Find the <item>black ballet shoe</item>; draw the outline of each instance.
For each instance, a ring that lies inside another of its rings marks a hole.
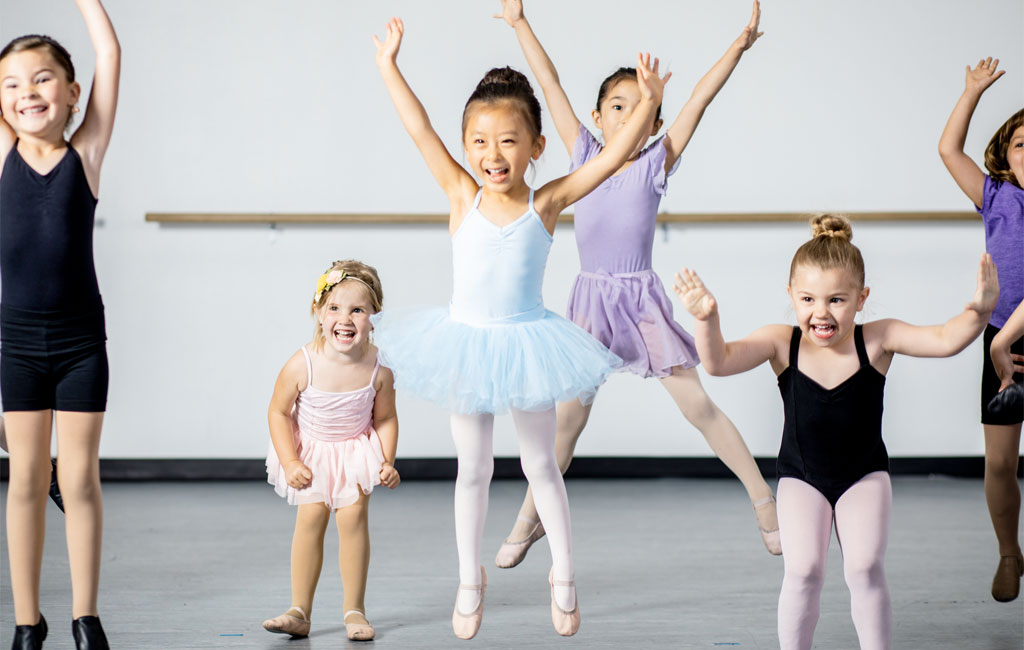
[[[62,497],[59,488],[57,477],[57,469],[56,460],[51,459],[52,471],[49,492],[50,497],[61,511],[64,512],[64,507]]]
[[[72,625],[72,631],[77,650],[109,650],[108,642],[98,616],[83,616],[73,620]]]
[[[987,405],[988,410],[992,415],[1001,416],[1020,415],[1024,410],[1024,384],[1014,383],[994,396]]]
[[[11,648],[13,650],[41,650],[48,631],[47,625],[44,617],[40,613],[39,622],[34,625],[17,625]]]

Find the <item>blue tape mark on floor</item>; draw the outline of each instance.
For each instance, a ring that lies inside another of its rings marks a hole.
[[[716,642],[712,645],[717,646],[740,646],[741,644],[742,643],[734,642]]]
[[[218,636],[225,637],[241,637],[245,635],[241,633],[230,633],[228,634],[221,634]]]

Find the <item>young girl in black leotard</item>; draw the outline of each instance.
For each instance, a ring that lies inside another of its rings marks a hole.
[[[100,0],[75,0],[97,55],[94,76],[83,121],[68,142],[64,139],[81,94],[69,53],[49,36],[28,35],[13,40],[0,51],[0,270],[2,277],[0,316],[0,381],[10,459],[10,479],[7,503],[7,532],[16,627],[13,646],[20,649],[40,649],[48,629],[39,609],[39,585],[44,533],[44,509],[50,481],[50,446],[52,422],[56,421],[59,463],[58,479],[64,499],[72,594],[72,632],[78,649],[102,650],[108,647],[97,613],[102,517],[98,449],[107,392],[108,375],[103,308],[93,263],[92,230],[102,162],[111,136],[118,92],[121,47]]]
[[[854,318],[868,296],[861,253],[850,241],[853,233],[846,218],[827,215],[812,219],[813,238],[798,250],[791,264],[788,289],[797,318],[797,326],[771,325],[759,329],[743,339],[727,343],[722,338],[716,301],[694,272],[684,268],[676,277],[675,291],[696,320],[694,335],[704,367],[712,376],[742,373],[768,361],[777,375],[786,416],[778,464],[778,509],[785,574],[779,601],[778,624],[781,650],[806,650],[811,648],[833,520],[843,552],[845,578],[850,589],[852,616],[862,650],[890,649],[892,632],[891,606],[884,571],[884,554],[887,541],[891,498],[887,451],[881,438],[882,399],[886,373],[895,353],[921,357],[948,357],[960,352],[983,331],[998,297],[997,271],[987,253],[981,259],[975,295],[962,313],[939,326],[922,327],[889,318],[855,326]]]

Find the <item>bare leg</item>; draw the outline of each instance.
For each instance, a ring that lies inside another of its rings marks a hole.
[[[696,369],[675,366],[671,375],[662,379],[662,383],[686,419],[701,432],[714,453],[741,481],[752,503],[759,504],[755,509],[761,531],[774,531],[778,529],[778,520],[774,505],[770,500],[772,494],[771,489],[763,478],[745,442],[732,422],[709,397],[702,386]],[[773,536],[766,536],[765,542],[771,552],[778,554],[781,550]]]
[[[868,474],[847,490],[838,500],[835,510],[836,531],[843,553],[845,578],[851,594],[851,611],[861,650],[889,650],[892,639],[892,607],[884,569],[884,562],[892,504],[892,493],[889,473],[880,471]]]
[[[1021,504],[1021,492],[1017,477],[1020,449],[1021,423],[1011,425],[984,425],[985,443],[985,491],[988,508],[998,542],[1000,560],[992,586],[992,595],[998,601],[1007,602],[1015,599],[1020,589],[1021,569],[1024,565],[1019,538],[1019,520]]]
[[[458,471],[454,496],[456,539],[459,559],[460,585],[481,585],[483,580],[480,562],[480,550],[487,509],[490,483],[493,472],[493,414],[471,415],[451,414],[452,433],[458,458]],[[468,589],[458,589],[456,608],[466,615],[476,611],[482,592]]]
[[[16,625],[34,625],[39,622],[39,586],[45,531],[45,510],[50,471],[51,410],[41,411],[10,411],[5,414],[7,439],[10,452],[6,523],[10,566]]]
[[[830,504],[820,492],[808,484],[795,478],[783,477],[778,482],[778,509],[785,568],[784,577],[779,599],[778,628],[781,650],[808,650],[812,647],[813,635],[820,612],[820,594],[824,583],[827,552],[831,535],[833,512]]]
[[[543,412],[511,411],[516,426],[519,441],[522,467],[534,494],[536,505],[547,534],[552,557],[553,575],[556,581],[574,581],[570,511],[562,474],[554,454],[556,419],[555,408]],[[575,591],[569,587],[556,585],[554,589],[556,602],[563,611],[575,610]]]
[[[555,454],[560,471],[564,474],[571,462],[577,442],[588,421],[593,403],[583,405],[577,399],[557,404],[556,414]],[[512,542],[523,540],[529,535],[535,525],[540,519],[535,506],[531,489],[529,486],[516,522],[507,539]]]
[[[307,617],[311,617],[315,591],[322,568],[324,535],[330,518],[330,511],[323,502],[298,505],[291,551],[291,582],[292,600],[291,605],[300,607]]]
[[[56,422],[59,464],[58,480],[64,499],[66,522],[66,533],[73,594],[72,618],[98,615],[97,600],[100,569],[103,511],[98,452],[104,412],[56,411]]]
[[[346,617],[346,623],[368,624],[365,615],[365,596],[370,553],[368,522],[368,509],[369,495],[361,493],[359,499],[351,505],[339,509],[336,514],[336,520],[339,537],[339,565],[343,584],[344,596],[343,612],[359,611],[363,616],[351,615]]]

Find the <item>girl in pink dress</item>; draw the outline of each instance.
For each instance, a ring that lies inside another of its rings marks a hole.
[[[370,340],[370,315],[381,310],[382,288],[375,269],[359,262],[348,260],[336,262],[319,278],[311,310],[316,323],[313,341],[292,355],[277,378],[268,414],[271,442],[267,460],[268,482],[275,486],[275,491],[298,509],[291,551],[292,605],[285,613],[262,623],[267,631],[301,637],[309,635],[313,597],[323,560],[323,540],[331,513],[335,512],[340,544],[339,562],[344,591],[344,619],[349,640],[372,640],[375,634],[365,615],[364,599],[369,559],[368,498],[374,486],[396,487],[401,479],[394,467],[398,430],[392,372],[377,362],[377,350]]]

